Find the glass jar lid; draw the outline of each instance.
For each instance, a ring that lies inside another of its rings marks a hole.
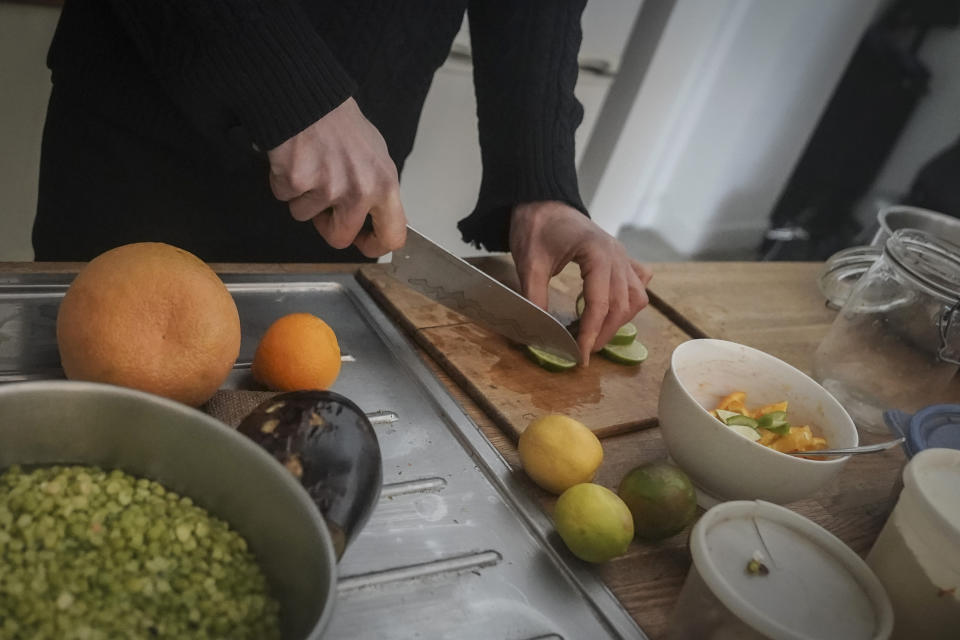
[[[881,247],[869,246],[857,246],[838,251],[827,260],[818,279],[818,286],[831,308],[838,309],[842,307],[859,279],[879,258],[882,252]]]
[[[929,294],[937,298],[948,306],[955,306],[960,300],[960,247],[945,240],[939,239],[923,231],[912,229],[903,229],[896,231],[885,243],[884,252],[893,265]]]

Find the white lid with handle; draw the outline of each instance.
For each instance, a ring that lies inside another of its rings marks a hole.
[[[890,601],[879,581],[863,560],[840,540],[818,525],[786,508],[762,501],[735,501],[720,504],[708,511],[695,526],[691,534],[690,545],[694,565],[705,583],[728,610],[747,625],[767,637],[775,639],[842,638],[846,640],[888,638],[893,629],[893,615]]]

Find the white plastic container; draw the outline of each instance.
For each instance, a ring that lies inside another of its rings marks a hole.
[[[693,563],[667,627],[670,640],[749,640],[767,638],[778,640],[823,639],[853,640],[889,638],[893,625],[892,607],[881,585],[863,560],[840,540],[815,523],[783,507],[762,501],[723,502],[709,510],[693,528],[689,542]],[[758,560],[761,566],[749,567],[751,560]]]
[[[914,640],[960,638],[960,450],[933,448],[916,453],[903,471],[903,488],[896,505],[866,560],[885,587],[893,603],[895,618],[894,638]]]

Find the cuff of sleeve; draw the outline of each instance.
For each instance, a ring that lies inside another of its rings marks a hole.
[[[552,153],[544,150],[548,148],[538,136],[528,136],[517,148],[517,152],[510,157],[493,158],[484,153],[483,163],[484,172],[477,204],[471,214],[458,223],[463,241],[491,251],[509,251],[509,233],[512,210],[518,204],[541,201],[558,201],[563,202],[589,216],[579,193],[571,139],[569,149],[554,147]],[[526,166],[521,166],[521,160],[526,160]]]
[[[260,12],[243,20],[238,32],[225,33],[204,52],[196,80],[206,84],[222,96],[222,104],[228,105],[247,131],[253,143],[263,150],[272,149],[302,130],[341,104],[355,92],[356,85],[339,63],[305,16],[294,3],[278,2]]]

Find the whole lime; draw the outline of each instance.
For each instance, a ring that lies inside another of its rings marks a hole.
[[[611,490],[593,483],[582,483],[573,486],[563,492],[556,502],[553,516],[557,531],[570,551],[579,558],[588,562],[601,563],[626,553],[634,534],[632,515],[626,504]]]
[[[633,469],[622,480],[618,489],[618,494],[628,507],[633,517],[637,537],[651,540],[657,540],[673,535],[681,530],[695,518],[697,506],[695,490],[688,476],[680,469],[666,462],[656,462],[643,465]]]

